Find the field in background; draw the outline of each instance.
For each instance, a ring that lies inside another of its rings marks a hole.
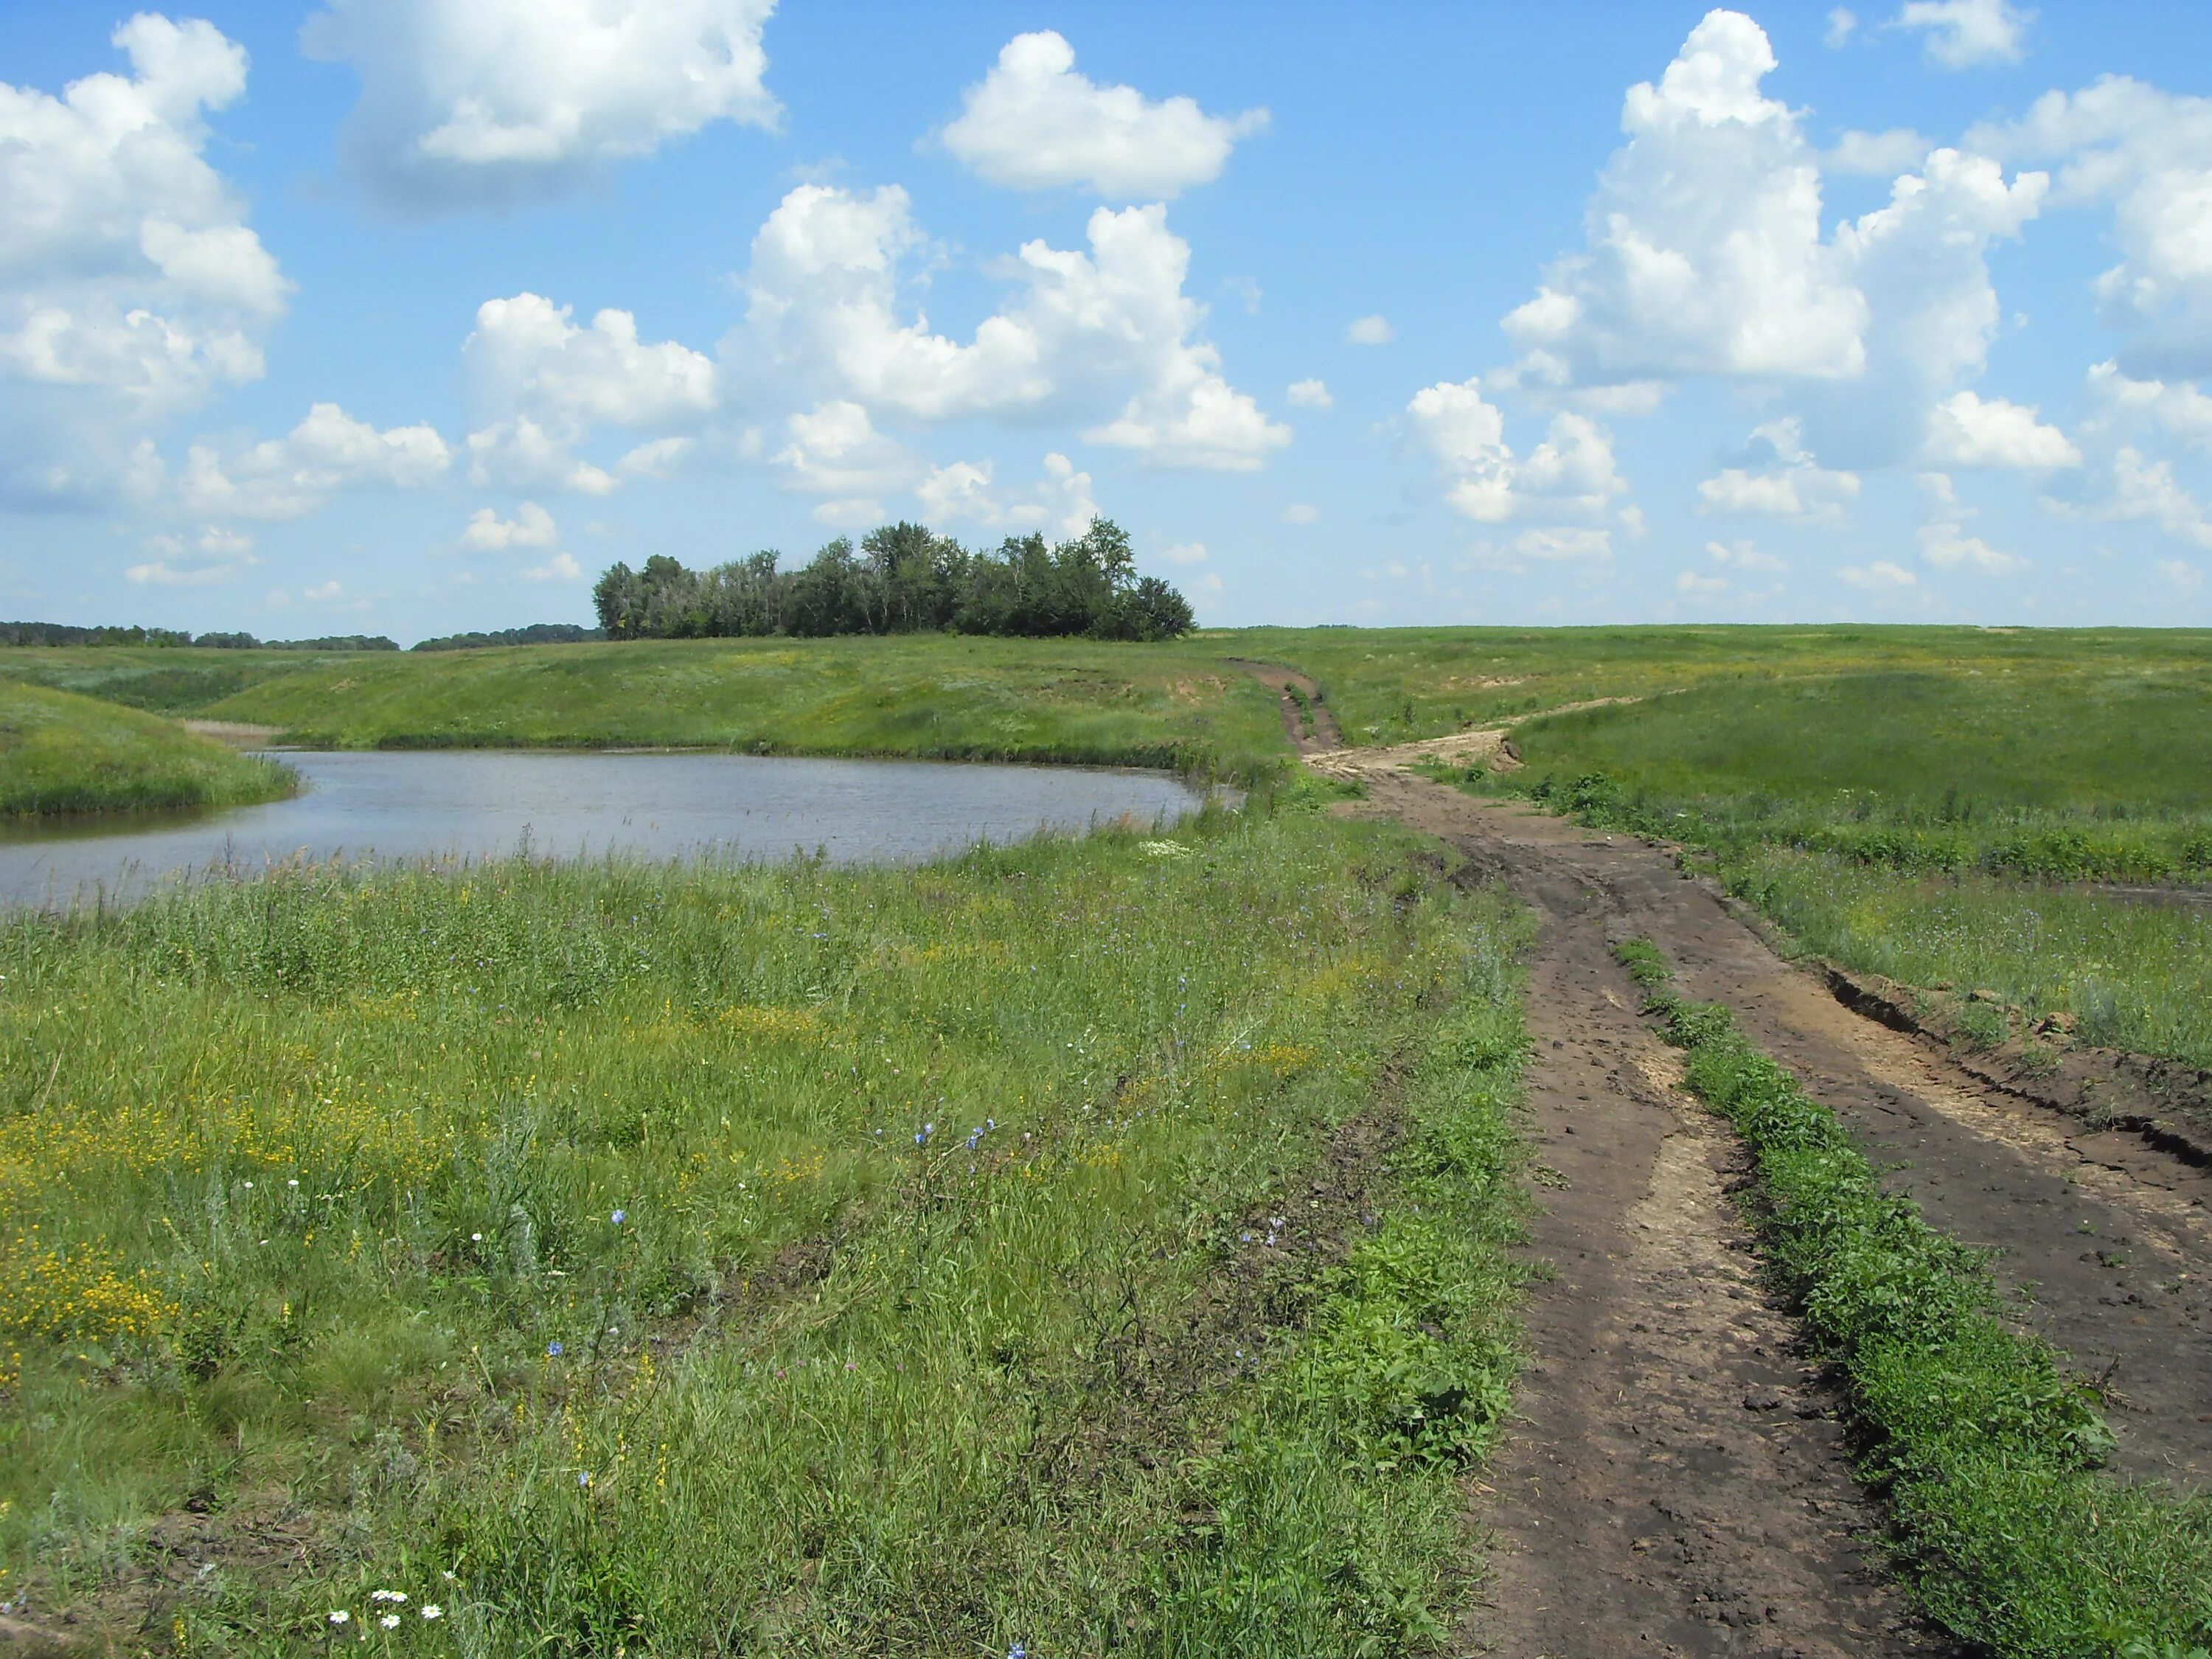
[[[0,819],[47,815],[232,805],[279,798],[297,787],[296,775],[277,763],[239,754],[154,715],[88,697],[0,678]]]
[[[2117,660],[2094,648],[1971,659],[1954,667],[1707,683],[1684,692],[1533,720],[1515,728],[1522,769],[1463,777],[1476,790],[1522,794],[1597,823],[1662,836],[1700,848],[1722,881],[1757,904],[1809,950],[1917,986],[1984,991],[2037,1017],[2055,1012],[2075,1021],[2081,1041],[2212,1065],[2212,911],[2187,890],[2212,878],[2212,655],[2192,636],[2156,637]]]
[[[906,870],[495,866],[374,876],[312,872],[188,889],[119,914],[15,917],[0,932],[0,1350],[10,1403],[0,1423],[0,1597],[197,1642],[289,1644],[398,1611],[398,1648],[773,1646],[806,1652],[1041,1651],[1351,1651],[1414,1635],[1456,1596],[1461,1466],[1486,1443],[1510,1376],[1515,917],[1502,899],[1459,893],[1413,836],[1288,811],[1210,816],[1167,840],[1109,833]]]

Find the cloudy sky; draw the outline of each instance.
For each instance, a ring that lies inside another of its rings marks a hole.
[[[1215,623],[1884,619],[2208,624],[2212,609],[2212,6],[1948,0],[1711,11],[1672,4],[903,6],[811,0],[261,0],[122,17],[76,0],[0,3],[0,617],[398,636],[587,617],[597,570],[660,551],[700,564],[915,517],[975,543],[1112,516]]]

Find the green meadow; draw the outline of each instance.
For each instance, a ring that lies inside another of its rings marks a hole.
[[[122,913],[15,916],[0,928],[0,1350],[9,1405],[0,1419],[0,1597],[179,1650],[276,1651],[368,1631],[394,1651],[711,1650],[1218,1654],[1397,1651],[1443,1628],[1468,1592],[1460,1473],[1489,1443],[1512,1379],[1517,915],[1498,896],[1461,890],[1416,837],[1288,808],[1206,817],[1161,839],[1111,832],[906,869],[497,865],[369,875],[319,869],[178,890]]]
[[[185,731],[168,720],[94,698],[0,678],[0,820],[41,816],[235,805],[280,797],[297,787],[295,775],[279,763],[241,754]]]
[[[1958,665],[1719,681],[1516,724],[1517,771],[1462,775],[1475,790],[1519,794],[1595,823],[1662,836],[1694,847],[1723,882],[1761,908],[1807,949],[1914,985],[1985,988],[2032,1012],[2072,1015],[2081,1041],[2212,1064],[2212,912],[2188,890],[2212,878],[2212,655],[2195,635],[2173,635],[2113,661],[2092,646],[2069,656],[2005,642],[2000,660],[1978,657]]]
[[[1178,646],[901,635],[817,641],[663,641],[415,654],[364,653],[258,683],[204,705],[210,717],[282,726],[290,740],[317,747],[699,745],[763,752],[866,755],[1160,766],[1251,781],[1279,770],[1285,754],[1273,696],[1217,653]]]

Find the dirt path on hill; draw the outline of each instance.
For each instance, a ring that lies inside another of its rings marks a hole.
[[[1714,891],[1679,874],[1663,850],[1519,807],[1481,801],[1398,770],[1396,752],[1354,751],[1326,758],[1370,790],[1352,811],[1395,817],[1450,841],[1531,904],[1542,925],[1529,988],[1529,1133],[1540,1168],[1532,1249],[1553,1271],[1532,1287],[1527,1317],[1533,1361],[1516,1401],[1520,1421],[1492,1459],[1480,1519],[1493,1537],[1485,1611],[1466,1634],[1469,1651],[1510,1656],[1923,1654],[1949,1651],[1887,1583],[1868,1536],[1880,1523],[1850,1474],[1830,1397],[1797,1351],[1794,1323],[1759,1288],[1747,1235],[1725,1194],[1746,1165],[1725,1126],[1674,1087],[1680,1061],[1638,1015],[1638,994],[1609,949],[1620,938],[1649,936],[1669,957],[1688,995],[1734,1006],[1746,1032],[1842,1116],[1895,1188],[1912,1194],[1936,1227],[2001,1252],[1994,1268],[2017,1301],[2017,1316],[2106,1380],[2120,1470],[2212,1486],[2212,1172],[1987,1087],[1919,1042],[1849,1012],[1820,980],[1780,960]]]
[[[1321,690],[1310,678],[1287,665],[1235,658],[1233,661],[1262,684],[1277,692],[1286,737],[1298,754],[1304,757],[1342,749],[1344,739],[1333,712],[1322,700]],[[1305,709],[1300,708],[1299,697],[1305,700]]]

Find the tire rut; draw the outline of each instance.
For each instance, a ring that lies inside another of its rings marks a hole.
[[[2018,1322],[2064,1349],[2106,1389],[2118,1471],[2202,1488],[2212,1473],[2212,1176],[2124,1131],[2105,1130],[1992,1088],[1921,1042],[1851,1012],[1821,980],[1779,959],[1715,890],[1680,874],[1664,849],[1425,781],[1372,751],[1355,763],[1370,799],[1348,808],[1443,836],[1533,906],[1541,924],[1529,989],[1528,1130],[1541,1177],[1530,1247],[1553,1270],[1532,1287],[1526,1319],[1533,1359],[1516,1401],[1521,1419],[1492,1457],[1477,1517],[1494,1538],[1483,1614],[1468,1633],[1470,1651],[1505,1655],[1946,1653],[1948,1639],[1918,1622],[1881,1570],[1877,1516],[1856,1483],[1821,1382],[1801,1356],[1794,1319],[1765,1296],[1727,1189],[1743,1170],[1742,1154],[1719,1121],[1673,1087],[1680,1063],[1638,1016],[1639,994],[1610,954],[1617,939],[1648,936],[1671,958],[1686,994],[1730,1005],[1745,1032],[1844,1120],[1893,1189],[1910,1194],[1940,1230],[1989,1249]]]

